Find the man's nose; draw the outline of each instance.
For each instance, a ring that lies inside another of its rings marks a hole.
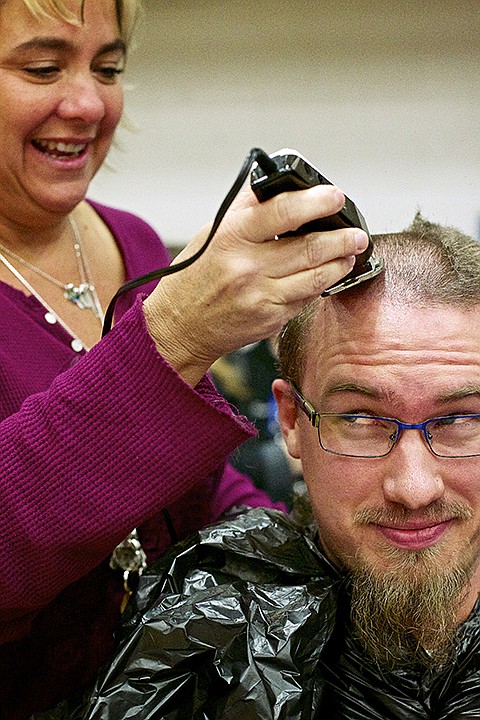
[[[386,471],[383,482],[383,491],[386,500],[403,506],[412,510],[423,508],[443,497],[445,488],[441,473],[442,465],[442,460],[438,458],[430,451],[420,430],[405,430],[392,452],[385,458],[387,462]]]
[[[105,105],[102,94],[103,86],[99,85],[98,81],[88,73],[79,73],[65,82],[63,96],[59,102],[58,111],[59,116],[63,118],[81,120],[87,124],[94,124],[100,122],[105,114]]]

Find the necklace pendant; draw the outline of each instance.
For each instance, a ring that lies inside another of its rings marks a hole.
[[[72,283],[67,283],[64,287],[64,297],[81,309],[86,309],[91,310],[98,318],[98,313],[90,285],[86,283],[82,283],[77,286]]]

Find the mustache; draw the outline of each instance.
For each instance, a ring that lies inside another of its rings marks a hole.
[[[392,526],[411,520],[423,522],[427,521],[435,523],[441,523],[452,519],[467,520],[471,519],[473,515],[473,511],[468,505],[456,501],[448,502],[441,499],[420,510],[413,510],[403,507],[385,507],[367,508],[357,511],[354,516],[354,523],[357,525],[363,525],[374,524]]]

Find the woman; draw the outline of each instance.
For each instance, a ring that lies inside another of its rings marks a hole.
[[[1,460],[0,521],[0,716],[14,720],[48,707],[88,683],[112,649],[128,572],[123,564],[110,560],[113,549],[136,527],[149,563],[173,541],[239,504],[269,504],[269,500],[224,463],[230,452],[253,433],[244,419],[235,416],[204,375],[214,360],[230,350],[273,334],[306,302],[351,270],[354,254],[364,249],[367,241],[362,233],[340,231],[277,241],[270,239],[316,217],[335,213],[343,204],[343,194],[332,186],[289,194],[260,205],[246,191],[227,215],[207,251],[191,267],[118,300],[114,328],[100,341],[104,308],[121,283],[168,262],[167,254],[153,230],[137,217],[84,200],[90,183],[107,154],[124,107],[121,81],[128,42],[138,8],[135,0],[0,0],[0,305],[0,454]],[[202,244],[208,231],[203,229],[184,252],[187,256]]]

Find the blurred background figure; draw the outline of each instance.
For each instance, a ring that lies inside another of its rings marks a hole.
[[[278,409],[272,393],[272,382],[278,375],[276,366],[275,343],[274,339],[267,339],[249,345],[220,358],[212,367],[212,374],[217,388],[237,410],[254,424],[258,432],[258,436],[250,439],[238,448],[232,458],[232,462],[239,470],[248,474],[259,488],[266,490],[274,500],[281,501],[291,508],[293,497],[303,486],[300,464],[288,455],[278,422]]]

